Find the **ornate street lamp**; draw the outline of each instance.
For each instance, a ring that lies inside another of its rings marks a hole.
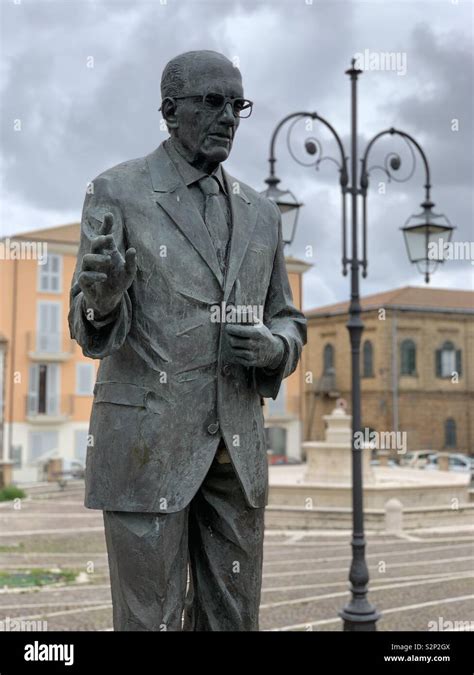
[[[265,181],[269,187],[261,193],[276,203],[280,211],[282,220],[282,236],[285,244],[291,245],[295,232],[300,208],[303,204],[299,202],[290,190],[282,190],[277,187],[281,181],[275,174],[275,143],[280,128],[294,115],[290,115],[282,120],[277,126],[273,133],[270,145],[270,158],[269,156],[270,172],[269,176]]]
[[[269,176],[265,181],[269,186],[262,194],[276,203],[281,213],[282,225],[282,234],[283,240],[286,245],[291,245],[294,238],[300,208],[303,204],[299,202],[290,190],[280,190],[277,186],[281,179]]]
[[[411,262],[417,265],[418,270],[425,276],[425,282],[429,283],[430,274],[434,272],[438,264],[444,262],[444,253],[446,244],[450,242],[452,234],[454,228],[443,214],[436,214],[432,212],[433,203],[424,201],[421,205],[423,211],[419,214],[410,216],[402,228],[408,255]]]
[[[351,599],[340,613],[345,631],[374,631],[380,615],[367,599],[369,575],[365,555],[366,544],[364,529],[362,466],[362,450],[355,441],[361,428],[360,361],[360,347],[363,328],[359,290],[359,270],[362,269],[362,276],[367,277],[367,210],[366,206],[370,172],[375,169],[383,170],[389,181],[404,182],[413,176],[416,165],[416,151],[421,157],[425,170],[425,195],[422,214],[410,217],[402,229],[404,234],[410,260],[421,267],[427,283],[438,262],[442,262],[444,244],[450,240],[453,228],[445,217],[432,212],[430,173],[428,162],[423,150],[417,141],[407,133],[394,128],[387,129],[375,135],[368,144],[361,160],[360,181],[358,173],[359,162],[357,140],[357,80],[362,71],[356,68],[354,58],[350,69],[345,72],[351,80],[351,140],[350,173],[348,167],[348,159],[340,137],[330,123],[315,112],[298,112],[290,114],[281,120],[272,134],[270,149],[270,176],[266,181],[269,187],[264,193],[280,205],[281,212],[288,204],[282,196],[288,194],[275,188],[280,180],[275,177],[275,143],[279,131],[288,121],[292,120],[287,133],[287,147],[293,158],[300,164],[318,169],[322,162],[328,160],[336,164],[339,171],[342,202],[342,274],[347,275],[349,266],[351,275],[348,329],[351,347],[352,461],[352,504],[353,530],[351,543],[352,549],[352,560],[349,575]],[[337,144],[339,152],[339,159],[324,155],[321,142],[315,136],[305,141],[306,152],[314,158],[309,162],[303,162],[293,153],[291,145],[291,133],[296,123],[304,118],[318,121],[330,131]],[[401,137],[409,149],[412,159],[412,169],[406,177],[398,177],[397,173],[402,163],[399,154],[392,152],[387,155],[383,165],[368,166],[369,155],[374,144],[380,138],[387,135]],[[351,252],[347,252],[347,231],[346,209],[347,195],[350,200],[351,228]],[[359,198],[362,198],[362,257],[359,253]],[[297,212],[300,205],[293,196],[293,209]],[[437,241],[442,252],[435,252],[434,245]]]

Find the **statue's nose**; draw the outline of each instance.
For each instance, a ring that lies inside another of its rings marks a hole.
[[[220,119],[227,124],[235,124],[235,118],[232,105],[230,102],[227,102],[222,110]]]

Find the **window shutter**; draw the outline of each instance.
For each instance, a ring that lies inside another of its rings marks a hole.
[[[56,303],[55,304],[51,303],[50,306],[50,326],[51,334],[49,339],[50,341],[50,347],[52,352],[60,352],[60,305]]]
[[[93,395],[94,376],[95,372],[93,364],[89,363],[77,363],[76,378],[77,378],[76,385],[76,394],[81,395]]]
[[[55,353],[60,351],[61,343],[60,327],[61,303],[54,301],[38,301],[38,329],[37,350],[41,352]]]
[[[435,351],[435,371],[436,377],[442,377],[442,367],[441,352],[440,348]]]
[[[49,364],[47,368],[47,413],[51,415],[58,415],[60,411],[59,410],[59,377],[60,373],[58,364]]]
[[[47,272],[48,260],[47,258],[46,262],[42,263],[38,260],[38,292],[49,292],[49,277]]]
[[[33,462],[39,457],[43,454],[43,441],[44,435],[40,432],[30,432],[30,445],[29,458],[30,462]]]
[[[459,350],[456,350],[456,372],[458,373],[458,377],[462,375],[462,352],[459,348]]]
[[[27,405],[27,414],[32,415],[36,414],[38,409],[38,367],[36,364],[29,367],[29,385]]]
[[[48,254],[45,264],[38,263],[38,290],[41,292],[59,292],[61,289],[62,261],[62,256],[57,254]]]
[[[39,459],[47,459],[53,451],[58,451],[59,447],[59,435],[57,431],[37,431],[33,432],[30,432],[29,443],[30,446],[29,457],[30,462],[34,462]]]
[[[38,336],[37,349],[39,352],[43,352],[47,351],[48,341],[47,342],[48,334],[48,305],[42,302],[38,302]]]

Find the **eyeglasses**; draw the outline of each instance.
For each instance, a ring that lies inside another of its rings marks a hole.
[[[253,102],[247,99],[241,98],[233,98],[217,93],[211,93],[211,92],[204,95],[198,94],[192,94],[180,96],[168,97],[169,99],[174,100],[193,98],[201,102],[206,109],[216,114],[220,113],[224,109],[228,102],[231,104],[234,116],[241,118],[247,118],[251,115],[253,104]]]

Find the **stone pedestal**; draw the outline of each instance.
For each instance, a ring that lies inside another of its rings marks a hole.
[[[304,482],[350,486],[352,483],[351,418],[342,407],[336,407],[330,415],[325,415],[324,419],[326,423],[325,441],[317,442],[304,442],[303,447],[306,454],[307,462]],[[367,446],[360,451],[362,455],[363,479],[365,485],[374,483],[374,475],[370,465],[371,451]]]
[[[0,489],[6,487],[12,483],[13,479],[13,464],[10,460],[0,461]]]
[[[47,470],[47,482],[55,482],[61,479],[62,466],[62,458],[52,458],[48,461]]]
[[[397,499],[392,497],[385,505],[385,529],[387,533],[396,535],[401,533],[403,530],[403,504]]]
[[[449,453],[441,452],[439,453],[438,454],[438,466],[440,471],[449,471]]]
[[[388,450],[378,450],[377,455],[378,458],[380,462],[380,466],[383,467],[388,467],[389,465],[390,451]]]

